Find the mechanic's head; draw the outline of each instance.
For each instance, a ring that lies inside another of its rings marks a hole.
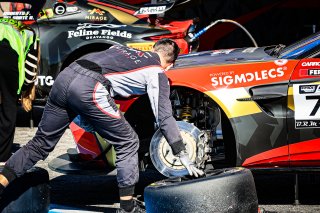
[[[161,66],[166,70],[167,70],[172,67],[174,63],[177,58],[180,51],[180,49],[176,43],[172,40],[168,39],[161,39],[154,44],[153,49],[154,52],[158,53],[159,56],[161,61]]]

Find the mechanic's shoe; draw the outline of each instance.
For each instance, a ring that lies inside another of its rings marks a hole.
[[[116,213],[146,213],[145,209],[144,208],[139,202],[135,202],[135,205],[133,210],[129,212],[128,212],[121,208],[117,209]]]

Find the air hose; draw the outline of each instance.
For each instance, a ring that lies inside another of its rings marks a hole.
[[[224,23],[231,23],[236,25],[242,29],[249,37],[253,43],[255,47],[259,47],[258,46],[255,40],[246,28],[239,23],[233,20],[225,19],[220,19],[211,23],[207,26],[195,34],[190,40],[190,42],[192,42],[198,38],[212,27],[217,24],[221,22]]]

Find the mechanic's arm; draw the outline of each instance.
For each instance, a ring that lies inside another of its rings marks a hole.
[[[152,109],[156,119],[157,124],[166,139],[171,147],[174,155],[178,156],[181,162],[187,169],[190,175],[197,177],[203,175],[203,171],[197,169],[191,160],[190,160],[184,144],[178,127],[176,121],[173,116],[171,103],[169,97],[170,93],[170,89],[169,82],[167,76],[163,73],[158,73],[158,76],[153,78],[148,82],[147,91],[151,104]]]

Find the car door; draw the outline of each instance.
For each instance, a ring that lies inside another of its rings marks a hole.
[[[320,91],[320,58],[307,58],[301,60],[296,67],[290,81],[289,91],[288,96],[289,94],[288,113],[288,135],[289,145],[290,165],[299,167],[304,166],[320,166]]]

